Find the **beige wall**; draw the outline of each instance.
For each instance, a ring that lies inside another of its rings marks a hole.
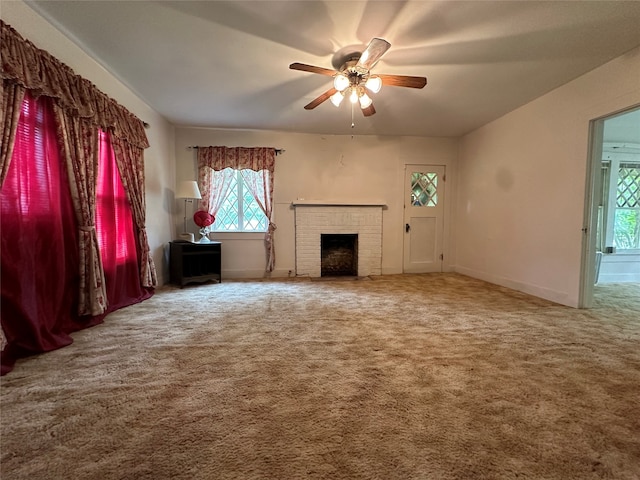
[[[456,271],[572,306],[578,306],[580,287],[580,273],[590,121],[640,102],[640,47],[496,120],[465,136],[461,141],[455,232]]]
[[[284,149],[286,153],[277,156],[274,184],[276,267],[274,275],[287,276],[290,269],[295,273],[295,247],[294,212],[290,203],[296,199],[364,202],[371,201],[386,203],[387,207],[383,212],[383,231],[382,274],[402,273],[403,227],[403,177],[405,163],[446,165],[449,179],[455,178],[458,140],[446,138],[351,136],[326,136],[264,131],[246,131],[176,127],[176,148],[177,180],[196,180],[196,151],[186,148],[191,145],[254,146],[267,146]],[[213,238],[223,241],[223,277],[263,276],[265,260],[262,236],[230,234],[214,234]],[[182,230],[183,213],[175,216],[175,234]],[[452,203],[454,196],[453,182],[449,182],[446,188]],[[181,213],[184,205],[178,199],[175,206]],[[196,232],[195,226],[191,225],[191,231]]]
[[[145,151],[145,180],[147,215],[147,229],[150,246],[157,268],[160,285],[169,279],[165,258],[165,244],[172,238],[173,228],[173,186],[175,181],[174,138],[173,127],[160,115],[143,102],[139,97],[102,66],[22,1],[2,1],[0,17],[23,36],[70,67],[78,74],[90,80],[101,90],[150,125],[147,134],[151,147]]]

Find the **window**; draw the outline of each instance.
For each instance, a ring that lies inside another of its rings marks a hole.
[[[134,224],[130,206],[117,168],[115,155],[108,134],[100,130],[99,159],[96,194],[96,206],[95,219],[97,236],[105,271],[126,262],[137,263],[137,253],[134,232]]]
[[[411,179],[411,204],[414,206],[420,206],[433,207],[437,206],[438,202],[437,190],[438,186],[438,177],[437,173],[430,172],[426,173],[418,172],[412,172]]]
[[[263,171],[237,170],[227,168],[214,178],[220,181],[224,178],[229,183],[223,194],[223,199],[216,215],[216,219],[213,225],[213,230],[220,232],[265,232],[268,224],[267,218],[252,194],[248,183],[255,185],[260,189],[264,189]]]
[[[603,190],[602,194],[603,202],[599,214],[599,225],[605,229],[599,237],[599,243],[604,251],[608,251],[608,247],[613,247],[615,251],[640,250],[640,162],[615,160],[603,162]]]
[[[58,225],[61,212],[60,200],[65,194],[65,172],[62,168],[56,136],[56,128],[50,100],[37,98],[26,95],[21,107],[21,115],[16,133],[13,156],[10,165],[12,174],[9,178],[9,183],[3,186],[2,193],[3,209],[2,214],[9,217],[25,219],[32,224],[38,222],[38,229],[47,229],[51,225]],[[62,183],[63,187],[58,186]]]
[[[614,226],[614,237],[613,241],[614,245],[617,249],[640,249],[640,163],[621,163],[618,172]]]

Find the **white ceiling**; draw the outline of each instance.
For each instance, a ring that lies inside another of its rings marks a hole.
[[[275,1],[73,1],[39,0],[27,3],[52,22],[175,125],[274,130],[324,134],[460,136],[640,45],[640,1]],[[337,109],[329,101],[308,112],[303,106],[331,87],[331,77],[288,69],[293,61],[332,69],[332,55],[350,45],[366,45],[373,36],[383,37],[393,45],[372,71],[379,73],[426,76],[429,82],[423,90],[386,86],[373,97],[377,114],[367,118],[355,109],[355,128],[351,129],[351,109],[347,101]]]

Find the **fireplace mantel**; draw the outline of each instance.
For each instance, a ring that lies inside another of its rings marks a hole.
[[[292,202],[292,206],[296,207],[301,206],[336,206],[359,207],[387,207],[386,203],[381,201],[339,201],[317,200],[313,200],[297,199]]]

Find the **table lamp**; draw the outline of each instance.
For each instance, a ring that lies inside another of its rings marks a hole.
[[[187,206],[187,202],[193,202],[193,199],[200,199],[202,198],[196,181],[181,181],[178,186],[176,193],[176,198],[184,198],[184,229],[181,237],[189,236],[192,240],[194,235],[187,232],[187,217],[186,212]]]

